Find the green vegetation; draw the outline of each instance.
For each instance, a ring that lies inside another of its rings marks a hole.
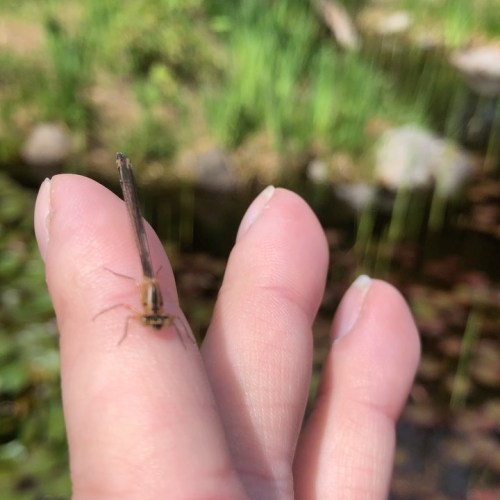
[[[319,33],[317,20],[304,2],[280,2],[269,5],[268,16],[261,16],[259,6],[247,4],[241,7],[240,24],[228,33],[228,45],[232,48],[223,92],[214,89],[215,98],[209,99],[209,119],[215,133],[229,146],[235,146],[253,132],[263,130],[271,134],[279,147],[290,146],[303,150],[319,144],[332,150],[341,149],[358,154],[366,143],[365,130],[368,120],[378,118],[394,122],[420,114],[417,107],[394,101],[389,95],[390,81],[357,56],[339,55],[330,39]]]
[[[46,0],[41,2],[3,2],[0,13],[6,20],[18,18],[39,29],[41,42],[36,47],[10,51],[0,47],[0,60],[3,69],[0,82],[2,121],[13,125],[0,128],[3,146],[0,156],[2,162],[11,161],[30,125],[42,120],[63,121],[82,138],[80,156],[84,164],[85,153],[97,145],[111,150],[120,149],[126,140],[128,153],[138,165],[144,160],[172,160],[183,147],[208,139],[231,149],[260,133],[267,135],[278,152],[323,151],[344,150],[357,159],[366,150],[367,130],[372,120],[395,125],[404,122],[425,123],[427,96],[399,95],[394,91],[394,81],[375,66],[372,58],[341,53],[309,2],[298,0],[268,3],[256,0],[245,2],[151,0],[144,2]],[[453,23],[465,30],[454,38],[462,40],[479,27],[487,30],[495,18],[485,6],[479,14],[469,15],[472,2],[431,2],[436,23],[445,22],[445,33]],[[108,89],[126,87],[129,92],[104,101],[96,99],[104,80]],[[424,9],[419,2],[411,8],[401,1],[424,24]]]
[[[495,0],[447,0],[443,1],[427,0],[421,0],[417,2],[410,0],[400,0],[393,5],[394,9],[403,8],[413,15],[418,26],[426,27],[427,33],[431,32],[442,37],[447,46],[458,47],[473,39],[489,36],[497,37],[500,29],[500,11],[498,4]]]
[[[57,332],[51,302],[46,289],[44,270],[32,233],[33,200],[29,193],[21,190],[4,177],[0,175],[0,281],[0,364],[0,490],[6,498],[33,498],[34,493],[41,497],[47,494],[67,494],[69,490],[66,443],[59,387],[59,361]]]
[[[132,126],[140,140],[131,140],[132,147],[126,149],[138,161],[145,157],[167,159],[174,154],[176,142],[190,126],[178,127],[178,119],[182,114],[186,100],[182,95],[185,90],[197,85],[198,79],[207,77],[216,70],[204,25],[200,1],[177,2],[161,0],[142,3],[103,2],[88,0],[84,3],[57,1],[39,2],[28,9],[28,5],[23,5],[22,11],[26,20],[41,19],[43,47],[17,56],[0,50],[0,57],[7,59],[9,72],[0,82],[0,92],[10,91],[8,98],[2,101],[1,111],[4,123],[15,122],[20,109],[26,110],[28,117],[24,126],[43,120],[61,121],[85,137],[85,145],[91,140],[110,144],[112,151],[128,134]],[[94,96],[99,90],[98,79],[125,83],[130,89],[131,103],[120,101],[110,103],[111,111],[137,105],[139,114],[134,123],[110,122],[101,104],[95,102]],[[13,152],[26,131],[19,127],[17,134],[1,137]],[[13,16],[9,3],[3,8],[9,17]]]

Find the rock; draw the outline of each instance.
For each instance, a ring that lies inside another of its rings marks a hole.
[[[375,179],[389,189],[396,190],[400,188],[409,188],[430,187],[434,182],[440,194],[449,199],[462,187],[473,172],[472,163],[467,155],[454,143],[443,139],[415,126],[409,125],[390,130],[383,134],[376,152]]]
[[[309,162],[306,168],[306,175],[307,179],[315,184],[322,184],[327,183],[330,179],[330,174],[328,166],[326,162],[320,159],[316,158]]]
[[[361,212],[365,209],[373,204],[376,198],[376,187],[371,184],[358,182],[356,183],[352,183],[338,184],[334,185],[334,191],[337,197],[344,201],[353,209],[357,212]]]
[[[22,159],[31,167],[43,167],[47,168],[57,166],[63,163],[68,158],[72,151],[73,147],[73,143],[71,135],[69,131],[65,126],[54,123],[40,123],[35,126],[26,140],[21,152]]]
[[[485,97],[495,97],[500,95],[500,44],[492,44],[471,48],[454,53],[451,58],[451,63],[460,73],[472,90],[478,94]]]
[[[194,172],[195,182],[202,187],[218,191],[231,191],[236,187],[237,181],[236,174],[226,154],[218,148],[214,148],[203,153],[197,156],[194,167]]]

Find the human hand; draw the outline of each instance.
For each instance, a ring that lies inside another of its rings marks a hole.
[[[329,353],[314,409],[299,438],[311,377],[312,341],[311,327],[322,297],[328,262],[328,251],[323,231],[309,207],[297,195],[285,190],[268,188],[252,203],[241,224],[206,337],[200,352],[192,342],[181,342],[171,326],[158,332],[130,320],[126,340],[118,346],[129,311],[120,307],[91,321],[102,310],[119,302],[139,308],[138,290],[129,282],[107,273],[104,267],[140,277],[139,260],[123,202],[98,183],[80,176],[59,175],[41,185],[35,212],[35,229],[60,330],[62,391],[70,454],[73,499],[116,499],[207,498],[220,499],[312,499],[387,498],[395,445],[395,423],[408,395],[419,358],[419,339],[410,313],[399,293],[385,282],[360,277],[345,295],[332,324],[332,347]],[[148,225],[147,230],[155,267],[163,269],[159,275],[167,312],[182,317],[178,307],[173,274],[161,244]]]

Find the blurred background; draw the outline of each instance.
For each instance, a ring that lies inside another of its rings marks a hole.
[[[325,228],[331,251],[329,278],[315,330],[314,372],[311,401],[328,346],[330,320],[345,290],[360,272],[390,281],[402,291],[414,312],[424,348],[417,378],[398,427],[398,444],[391,499],[491,499],[500,497],[500,127],[500,0],[358,0],[354,1],[304,0],[145,0],[141,2],[86,0],[2,0],[0,7],[0,491],[3,499],[69,499],[68,460],[60,398],[57,329],[33,232],[33,205],[40,181],[62,171],[90,176],[118,192],[115,151],[124,151],[134,163],[145,215],[164,240],[176,274],[181,303],[199,341],[203,338],[239,221],[250,201],[269,182],[297,191],[311,204]]]

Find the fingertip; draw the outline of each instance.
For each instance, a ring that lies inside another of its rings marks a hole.
[[[420,348],[418,333],[409,308],[399,291],[390,284],[374,279],[368,282],[363,278],[350,288],[338,309],[332,328],[332,336],[335,340],[328,355],[315,405],[298,447],[295,469],[301,472],[297,487],[297,498],[308,498],[312,491],[320,498],[386,498],[393,465],[395,438],[395,423],[407,399],[419,360]]]
[[[335,358],[337,376],[342,375],[342,386],[353,396],[377,406],[394,420],[398,417],[411,387],[420,357],[420,341],[417,329],[408,305],[399,291],[393,285],[380,280],[372,279],[368,288],[363,291],[360,302],[353,310],[353,317],[349,317],[349,296],[354,296],[353,285],[346,295],[347,303],[342,302],[336,314],[332,327],[332,336],[337,339],[334,343],[332,354]],[[352,323],[349,333],[339,338],[342,323],[347,321]]]
[[[420,358],[420,336],[410,307],[402,294],[393,284],[380,280],[373,280],[373,285],[367,304],[369,312],[361,327],[367,329],[370,322],[376,318],[380,323],[380,328],[385,330],[380,339],[386,347],[386,356],[393,361],[392,366],[395,371],[401,371],[407,374],[408,391],[412,383]]]
[[[263,266],[267,269],[266,274],[261,276],[267,280],[274,278],[277,286],[294,287],[293,293],[304,301],[304,307],[315,314],[324,291],[329,258],[328,244],[322,227],[312,209],[302,197],[290,190],[268,186],[253,202],[242,220],[235,245],[230,257],[224,283],[231,283],[244,273],[249,280],[258,279],[261,273],[252,272],[248,274],[243,268],[247,266],[255,270],[259,266]]]
[[[256,197],[247,210],[240,224],[237,235],[236,240],[237,241],[242,237],[251,226],[255,222],[259,216],[268,205],[270,201],[276,190],[274,186],[269,185]]]
[[[334,342],[338,342],[342,338],[346,336],[354,327],[359,317],[366,296],[372,284],[372,280],[366,275],[360,275],[351,285],[345,294],[337,311],[332,328],[332,335]]]

